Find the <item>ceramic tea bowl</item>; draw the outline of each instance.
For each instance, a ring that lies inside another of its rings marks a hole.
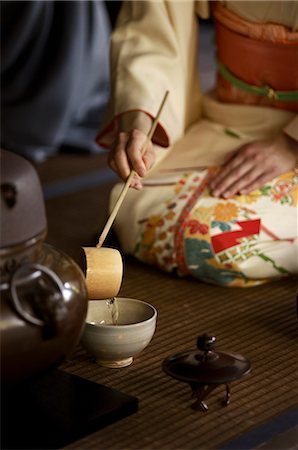
[[[149,303],[136,299],[118,297],[113,304],[108,300],[93,300],[88,302],[88,311],[84,330],[81,339],[81,343],[87,352],[94,356],[96,362],[102,366],[114,368],[124,367],[130,365],[133,361],[133,357],[138,354],[148,346],[154,334],[156,328],[157,310]]]

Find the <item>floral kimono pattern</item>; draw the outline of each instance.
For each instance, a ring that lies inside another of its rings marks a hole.
[[[212,197],[209,192],[208,182],[216,169],[210,168],[180,174],[178,181],[162,189],[167,189],[166,199],[159,208],[139,220],[140,228],[134,254],[137,258],[147,263],[156,265],[167,272],[175,271],[180,275],[191,275],[203,281],[226,286],[248,287],[264,283],[275,278],[283,277],[297,271],[297,234],[288,224],[297,222],[298,175],[291,171],[267,183],[261,188],[247,195],[238,195],[228,200]],[[284,254],[293,256],[285,259]],[[148,186],[143,189],[152,189]]]

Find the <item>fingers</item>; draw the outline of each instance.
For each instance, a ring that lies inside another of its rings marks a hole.
[[[210,187],[211,191],[214,196],[221,196],[224,198],[229,198],[239,193],[247,193],[261,186],[262,180],[268,181],[273,174],[272,169],[269,170],[268,165],[268,161],[265,165],[264,157],[264,153],[259,145],[249,144],[242,147],[236,152],[232,158],[227,161],[221,170],[210,183]]]
[[[230,196],[230,191],[233,192],[238,185],[237,183],[243,177],[250,172],[253,166],[251,161],[245,159],[245,154],[239,153],[230,158],[227,162],[216,176],[212,179],[210,183],[210,187],[211,191],[214,196],[221,196],[226,197],[226,195]]]
[[[114,146],[108,156],[108,162],[111,167],[125,182],[133,169],[136,173],[131,182],[131,187],[138,189],[142,188],[141,178],[146,175],[147,171],[151,168],[155,161],[155,154],[153,150],[152,143],[147,139],[147,135],[136,129],[135,129],[130,132],[120,132],[117,140]]]
[[[247,172],[248,168],[241,166],[240,163],[236,165],[234,164],[229,164],[221,169],[221,171],[214,178],[211,182],[210,185],[214,195],[218,195],[226,189],[230,185],[240,176]]]
[[[143,155],[143,161],[145,165],[146,169],[146,172],[154,165],[156,157],[151,141],[150,141],[148,146],[146,149],[146,150]]]
[[[145,134],[140,131],[135,129],[130,133],[128,141],[126,146],[126,150],[127,156],[131,169],[135,170],[138,175],[142,177],[146,174],[147,170],[146,166],[143,160],[142,150],[144,150],[144,145],[146,145],[147,137]],[[148,151],[146,147],[144,154]]]
[[[239,193],[244,195],[248,194],[253,191],[259,188],[265,184],[267,182],[272,180],[272,173],[268,172],[269,173],[264,173],[259,176],[245,186],[239,189],[238,190]]]
[[[136,174],[135,174],[131,181],[130,186],[131,187],[137,190],[141,190],[143,187],[142,183],[139,176]]]
[[[122,132],[118,134],[118,139],[115,145],[110,152],[108,156],[108,162],[111,168],[125,181],[129,175],[131,169],[130,168],[128,160],[126,154],[126,145],[128,141],[129,137],[127,133]]]
[[[236,173],[232,172],[229,177],[229,182],[227,185],[223,184],[221,186],[218,190],[213,191],[213,195],[217,196],[221,196],[224,198],[230,198],[237,194],[246,194],[259,187],[262,186],[261,182],[263,183],[268,180],[272,178],[271,174],[262,172],[262,168],[253,167],[246,172],[242,172],[242,170],[236,171]]]

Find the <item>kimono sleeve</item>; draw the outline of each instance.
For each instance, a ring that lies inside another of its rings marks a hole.
[[[97,141],[100,145],[109,147],[114,140],[117,129],[117,118],[126,111],[142,111],[154,118],[166,90],[169,90],[169,95],[159,123],[152,140],[159,145],[168,146],[183,136],[185,129],[197,120],[201,114],[201,95],[199,87],[198,68],[198,21],[196,11],[196,2],[188,1],[124,1],[111,41],[111,95],[104,124],[97,137]]]

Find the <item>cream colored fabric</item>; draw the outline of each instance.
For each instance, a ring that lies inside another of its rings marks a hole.
[[[183,2],[146,1],[138,2],[124,1],[117,27],[112,37],[111,55],[112,93],[107,119],[102,128],[116,116],[126,111],[138,109],[146,111],[154,117],[166,90],[170,90],[170,95],[160,122],[166,129],[172,142],[176,141],[183,135],[186,128],[200,118],[200,95],[197,71],[197,17],[195,13],[195,3],[191,1]]]
[[[185,173],[196,178],[196,171],[200,175],[202,167],[221,165],[227,154],[245,143],[272,137],[284,129],[291,135],[295,135],[295,114],[284,110],[256,106],[225,104],[217,102],[211,93],[204,95],[200,94],[197,70],[197,13],[202,17],[208,17],[208,3],[187,1],[183,2],[169,1],[139,2],[124,2],[117,29],[112,39],[112,59],[113,93],[107,123],[123,112],[134,109],[143,110],[154,116],[165,91],[170,90],[169,100],[161,118],[161,123],[165,128],[169,136],[171,145],[166,149],[156,147],[157,162],[145,180],[145,188],[141,191],[130,190],[118,213],[114,226],[123,252],[137,254],[136,245],[142,238],[144,231],[144,221],[164,215],[166,205],[174,199],[173,191]],[[263,203],[258,215],[262,223],[278,225],[278,241],[267,237],[266,246],[267,255],[274,255],[275,261],[285,264],[288,272],[297,272],[297,207],[280,204],[273,209],[272,200]],[[253,264],[241,269],[251,278],[259,278],[261,265],[256,265],[252,259]],[[118,184],[113,190],[111,197],[111,209],[119,194],[122,185]],[[216,199],[209,194],[208,201],[224,203],[224,199]],[[280,221],[276,221],[276,217],[286,217],[287,228]],[[265,277],[277,276],[272,273],[263,272]],[[251,199],[247,195],[247,208],[250,209]],[[199,200],[196,207],[201,211],[201,204]],[[292,243],[286,242],[289,237]]]
[[[125,1],[120,12],[116,29],[112,35],[111,52],[112,95],[102,129],[112,122],[115,117],[124,112],[132,110],[142,110],[154,117],[166,90],[171,91],[160,122],[168,134],[171,145],[182,137],[187,129],[202,117],[202,97],[200,92],[198,70],[198,54],[197,41],[198,25],[197,14],[202,18],[209,17],[209,3],[205,1],[158,1]],[[268,12],[268,21],[275,20],[282,24],[289,25],[296,28],[298,20],[298,2],[275,1],[271,2],[227,1],[226,4],[229,9],[239,14],[243,11],[244,16],[249,20],[264,21]],[[104,139],[105,145],[111,145],[115,137],[115,127]],[[291,126],[291,136],[298,140],[298,128],[294,133],[294,126]],[[288,120],[293,120],[295,116],[291,115]]]
[[[291,121],[290,121],[284,129],[283,131],[287,134],[294,139],[298,141],[298,116],[297,116]]]
[[[188,129],[185,135],[172,146],[167,149],[156,148],[158,159],[154,167],[145,180],[146,185],[153,185],[156,181],[160,183],[162,178],[164,184],[176,182],[183,172],[198,170],[203,167],[220,165],[228,154],[243,144],[257,140],[266,139],[272,137],[281,130],[294,117],[293,113],[275,109],[243,105],[224,105],[216,101],[210,96],[203,96],[203,111],[206,119],[201,120]],[[163,208],[162,203],[168,195],[167,191],[158,187],[154,189],[146,189],[142,192],[130,190],[118,214],[115,224],[115,229],[119,238],[121,245],[126,252],[131,253],[134,248],[140,226],[138,221],[148,214],[154,214],[159,208]],[[122,185],[118,184],[114,189],[111,198],[111,208],[116,200]],[[292,226],[291,232],[293,236],[297,233],[297,211],[293,210],[295,220],[291,222]],[[129,221],[127,214],[129,210]]]

